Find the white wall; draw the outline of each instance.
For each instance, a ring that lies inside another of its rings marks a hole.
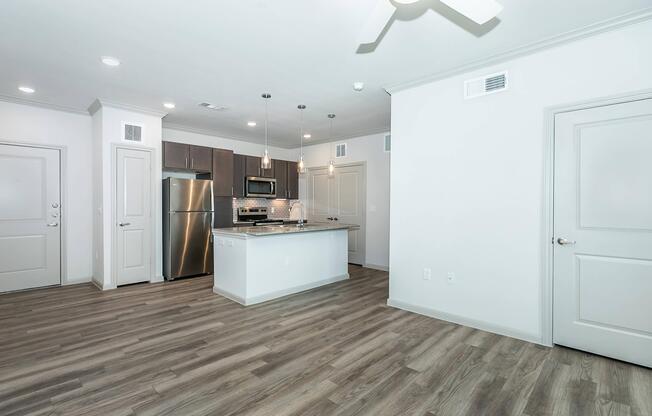
[[[336,143],[347,143],[347,156],[336,160],[335,164],[342,164],[358,162],[366,162],[367,169],[366,228],[366,265],[386,269],[389,265],[389,241],[390,175],[390,153],[384,151],[384,138],[387,133],[342,140]],[[327,144],[304,146],[304,161],[307,167],[322,167],[327,166],[331,153],[334,157],[335,143]],[[307,184],[303,175],[300,179],[300,197],[306,204]]]
[[[155,268],[153,272],[152,280],[162,280],[162,189],[161,185],[162,173],[161,139],[162,135],[162,126],[161,115],[152,115],[104,105],[93,114],[93,133],[95,169],[95,230],[94,246],[96,259],[94,280],[104,288],[110,288],[114,287],[112,280],[112,232],[115,226],[115,215],[112,203],[113,181],[113,167],[115,162],[114,145],[119,144],[129,146],[135,145],[122,140],[123,123],[132,123],[143,126],[143,133],[142,142],[136,146],[153,149],[152,158],[152,182],[154,202],[155,250]]]
[[[540,284],[542,272],[542,253],[546,240],[543,229],[544,181],[544,108],[595,98],[652,88],[652,21],[564,45],[498,65],[396,93],[392,97],[392,160],[390,301],[404,307],[528,339],[541,340]],[[510,70],[510,91],[471,100],[463,100],[463,80],[504,69]],[[446,283],[447,272],[456,272],[457,280],[452,286]],[[424,267],[432,268],[432,281],[422,280]],[[405,223],[409,218],[419,218],[418,223]]]
[[[64,226],[67,243],[66,253],[63,259],[65,273],[62,277],[63,284],[77,283],[90,281],[92,273],[92,256],[91,252],[92,230],[92,206],[91,119],[88,115],[75,114],[19,104],[0,102],[0,141],[64,147],[65,159],[63,163],[65,187],[65,193],[62,207],[65,211]]]
[[[232,150],[236,153],[253,156],[262,156],[264,150],[263,139],[261,136],[261,144],[223,138],[215,136],[167,128],[163,128],[162,135],[164,141],[169,141]],[[294,160],[298,152],[294,149],[288,149],[269,146],[269,153],[272,158],[284,160]]]

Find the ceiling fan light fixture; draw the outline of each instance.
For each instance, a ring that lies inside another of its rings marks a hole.
[[[494,0],[439,0],[444,4],[478,24],[481,25],[496,17],[503,9],[503,5]]]

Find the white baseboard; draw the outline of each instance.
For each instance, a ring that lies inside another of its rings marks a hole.
[[[241,305],[248,306],[276,299],[305,291],[329,284],[349,279],[349,273],[303,285],[296,286],[291,288],[281,290],[257,296],[244,298],[234,294],[221,288],[213,287],[213,292],[241,304]]]
[[[62,281],[61,286],[65,286],[81,284],[93,282],[93,280],[91,276],[81,278],[73,279],[62,279]]]
[[[501,335],[510,337],[537,344],[544,345],[541,336],[523,332],[484,321],[478,320],[440,311],[427,307],[411,304],[410,303],[391,298],[387,300],[387,305],[393,307],[411,312],[454,323]]]
[[[373,264],[367,263],[363,265],[363,267],[373,269],[382,271],[389,272],[389,267],[387,266]]]
[[[151,283],[159,283],[164,282],[164,278],[161,274],[160,276],[156,276],[151,279],[150,282]]]
[[[98,289],[103,291],[116,289],[118,287],[117,286],[109,284],[110,285],[106,285],[100,282],[99,282],[93,278],[92,280],[91,278],[91,283],[98,288]]]

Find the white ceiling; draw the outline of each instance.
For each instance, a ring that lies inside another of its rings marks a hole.
[[[390,99],[383,87],[442,72],[586,26],[652,6],[652,0],[500,0],[505,8],[498,18],[479,28],[435,0],[425,0],[401,10],[377,46],[358,49],[355,39],[376,0],[183,0],[56,0],[3,0],[0,5],[0,95],[85,111],[96,98],[162,111],[164,100],[177,103],[164,120],[167,126],[179,125],[217,135],[251,141],[262,141],[264,104],[259,94],[270,91],[270,142],[286,147],[298,146],[298,104],[305,103],[306,130],[313,134],[313,142],[328,140],[328,112],[337,113],[333,136],[340,138],[389,131]],[[123,64],[115,69],[104,66],[98,59],[103,55],[117,56]],[[201,101],[227,106],[229,110],[217,112],[198,107]],[[27,97],[16,89],[19,84],[33,85],[37,92]],[[364,92],[354,92],[351,85],[358,80],[366,83]],[[258,128],[246,127],[247,120],[257,120]]]

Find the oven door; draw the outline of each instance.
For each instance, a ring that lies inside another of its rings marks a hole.
[[[247,177],[246,182],[246,196],[256,198],[276,198],[276,180],[274,179],[255,177]]]

